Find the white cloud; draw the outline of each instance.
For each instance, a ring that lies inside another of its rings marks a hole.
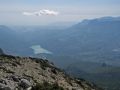
[[[47,15],[51,15],[55,16],[59,14],[59,12],[51,10],[43,9],[42,10],[34,12],[23,12],[23,15],[28,16],[38,16]]]

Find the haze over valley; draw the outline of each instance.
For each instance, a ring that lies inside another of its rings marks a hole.
[[[46,27],[41,29],[41,27],[31,27],[27,26],[24,28],[24,32],[21,32],[22,28],[22,26],[14,29],[8,26],[2,25],[0,27],[0,43],[1,41],[0,47],[4,50],[6,54],[24,56],[29,56],[48,59],[53,62],[54,62],[57,67],[63,68],[67,72],[78,77],[79,75],[82,77],[94,82],[99,84],[100,82],[100,86],[102,86],[101,81],[100,81],[95,78],[101,77],[99,75],[106,73],[104,77],[109,79],[108,75],[106,74],[111,73],[113,76],[118,77],[116,81],[112,81],[117,84],[119,82],[117,81],[119,77],[114,75],[117,75],[113,73],[120,73],[119,68],[120,64],[119,59],[120,50],[119,52],[120,44],[119,42],[120,38],[120,30],[119,32],[120,24],[120,17],[100,17],[102,18],[98,18],[89,20],[83,20],[83,21],[76,24],[72,25],[67,28],[59,30],[61,29],[58,28],[52,29],[46,26]],[[88,71],[86,65],[90,65]],[[106,80],[107,83],[110,80]],[[105,87],[107,86],[105,82]],[[92,76],[90,75],[88,74],[92,74]],[[104,76],[101,76],[102,79],[103,77]],[[90,72],[93,71],[94,69],[94,72]]]
[[[93,1],[87,0],[33,0],[0,0],[0,90],[16,90],[120,90],[120,8],[120,0],[91,0]]]

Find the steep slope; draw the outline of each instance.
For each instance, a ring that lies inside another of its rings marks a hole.
[[[53,84],[57,83],[57,85],[65,90],[103,90],[98,88],[93,84],[91,84],[87,82],[86,81],[81,79],[82,80],[72,78],[67,75],[61,70],[57,68],[51,63],[46,60],[39,59],[35,58],[27,57],[21,57],[6,55],[0,55],[0,90],[6,90],[7,87],[7,90],[15,90],[19,88],[19,90],[32,90],[30,89],[36,85],[36,84],[41,83],[47,82],[52,85]],[[56,89],[54,90],[58,90],[60,89]]]
[[[59,54],[63,54],[64,51],[64,54],[75,54],[80,55],[81,51],[83,53],[93,52],[93,54],[102,53],[112,52],[112,49],[117,48],[119,48],[120,42],[119,44],[120,35],[119,37],[120,31],[119,32],[120,26],[120,20],[112,20],[96,19],[92,19],[94,20],[90,20],[84,21],[75,25],[67,30],[63,32],[59,35],[57,36],[59,36],[56,41],[57,43],[55,45],[60,47],[56,48],[54,49],[58,49],[59,48]],[[62,48],[64,49],[61,49]],[[63,53],[60,53],[61,52]]]

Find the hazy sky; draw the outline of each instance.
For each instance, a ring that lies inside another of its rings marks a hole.
[[[0,0],[0,24],[11,25],[41,25],[48,24],[56,22],[78,22],[82,20],[82,19],[99,17],[106,16],[119,16],[120,14],[120,0]],[[52,14],[57,12],[57,14],[55,15],[51,15],[51,11],[52,13]],[[40,15],[37,14],[40,12]],[[42,15],[41,13],[42,11]],[[46,10],[48,11],[45,11]]]

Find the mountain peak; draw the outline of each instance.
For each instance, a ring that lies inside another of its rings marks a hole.
[[[92,22],[99,22],[103,21],[101,22],[106,21],[120,21],[120,17],[116,17],[106,16],[107,17],[103,17],[92,19],[86,19],[79,23],[80,24],[84,24],[82,25],[86,24],[85,25]]]

